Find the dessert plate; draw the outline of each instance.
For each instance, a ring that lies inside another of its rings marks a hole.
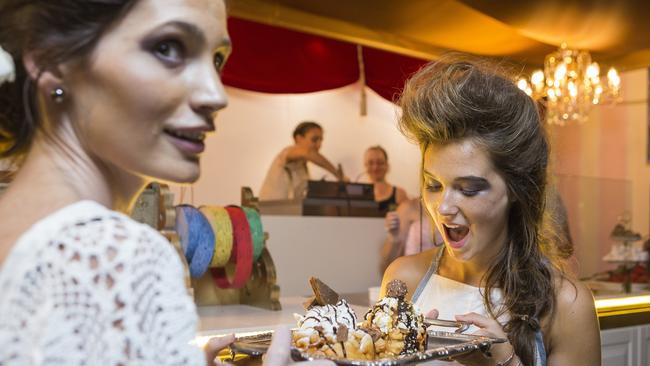
[[[397,366],[408,365],[425,361],[439,359],[447,359],[477,350],[488,351],[492,344],[506,342],[506,339],[437,331],[429,331],[427,350],[413,354],[390,359],[368,360],[355,360],[340,358],[326,358],[342,366]],[[260,357],[265,353],[270,344],[273,332],[269,331],[250,336],[238,337],[230,347],[234,356],[238,354],[244,354],[255,357]],[[291,351],[294,361],[325,359],[325,357],[315,356],[292,347]]]

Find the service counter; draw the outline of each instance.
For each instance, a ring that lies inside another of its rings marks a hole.
[[[383,218],[347,217],[288,216],[262,214],[263,229],[269,233],[267,246],[274,260],[281,297],[306,296],[312,293],[308,283],[309,277],[316,276],[341,293],[354,293],[367,292],[369,287],[379,286],[381,281],[380,265],[380,249],[386,236]]]

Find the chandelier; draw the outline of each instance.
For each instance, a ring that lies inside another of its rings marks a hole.
[[[591,60],[590,54],[586,51],[569,49],[564,42],[557,51],[546,56],[544,64],[544,70],[537,70],[532,73],[529,79],[522,77],[517,82],[518,87],[536,100],[541,101],[545,108],[546,121],[551,124],[565,125],[567,122],[574,121],[582,123],[586,121],[592,105],[614,103],[618,101],[620,89],[620,77],[615,68],[609,68],[605,80],[601,80],[599,65]]]

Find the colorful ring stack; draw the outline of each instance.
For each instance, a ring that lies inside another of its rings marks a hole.
[[[233,206],[224,207],[214,206],[202,206],[198,209],[189,205],[180,205],[175,208],[176,216],[176,227],[183,253],[187,261],[191,278],[201,278],[210,267],[214,283],[221,288],[243,288],[250,277],[254,262],[260,258],[264,247],[264,231],[259,213],[252,208]]]

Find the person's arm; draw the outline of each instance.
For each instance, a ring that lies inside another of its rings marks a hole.
[[[547,350],[547,366],[567,366],[572,365],[581,366],[601,366],[601,350],[599,325],[593,297],[591,291],[581,282],[562,279],[557,298],[557,309],[550,328],[550,343]]]
[[[298,146],[292,146],[287,155],[287,160],[289,161],[300,160],[304,159],[317,165],[328,171],[335,176],[340,180],[344,179],[343,178],[342,173],[326,158],[318,152]]]
[[[387,235],[380,252],[381,257],[380,270],[383,273],[391,262],[403,255],[409,229],[414,220],[412,204],[408,201],[398,206],[396,211],[390,212],[386,215],[385,224]]]

